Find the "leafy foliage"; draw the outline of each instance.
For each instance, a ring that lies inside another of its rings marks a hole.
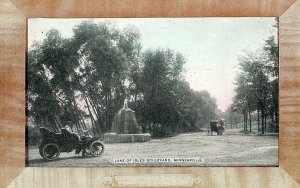
[[[73,130],[90,129],[96,135],[100,135],[111,130],[112,123],[114,116],[121,107],[125,98],[129,100],[130,107],[135,110],[138,122],[144,132],[149,132],[154,136],[165,136],[187,131],[195,131],[206,125],[212,119],[216,117],[216,103],[207,91],[198,92],[191,90],[188,84],[183,77],[185,58],[180,54],[169,49],[165,50],[159,49],[142,51],[142,46],[140,42],[140,33],[133,25],[120,30],[109,23],[96,23],[85,21],[73,28],[73,37],[64,39],[57,30],[50,30],[43,41],[36,42],[28,53],[28,105],[29,117],[38,126],[45,126],[57,132],[68,123]]]
[[[236,94],[233,106],[231,107],[239,110],[243,114],[244,118],[244,130],[248,130],[248,118],[251,132],[251,115],[256,115],[258,123],[258,127],[261,122],[261,130],[264,134],[266,130],[267,120],[268,116],[271,120],[274,131],[278,131],[278,124],[279,120],[278,113],[278,74],[279,70],[278,61],[278,45],[273,36],[266,40],[263,49],[258,53],[248,53],[239,59],[239,63],[241,71],[236,80]]]

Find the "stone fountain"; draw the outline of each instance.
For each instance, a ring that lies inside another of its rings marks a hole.
[[[104,136],[104,142],[109,143],[117,143],[136,142],[144,142],[148,141],[152,138],[151,137],[150,133],[142,133],[141,128],[138,124],[135,116],[135,112],[128,107],[128,104],[126,99],[125,98],[123,108],[120,109],[115,116],[112,124],[112,128],[110,133],[106,133]]]
[[[116,133],[119,134],[136,134],[141,133],[141,130],[138,125],[137,121],[135,117],[135,112],[129,108],[128,109],[128,104],[126,99],[125,98],[123,108],[119,110],[117,114],[115,116],[112,125],[112,129],[111,131]]]

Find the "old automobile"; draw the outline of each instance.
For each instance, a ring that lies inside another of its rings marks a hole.
[[[208,134],[214,135],[213,134],[214,131],[215,133],[216,131],[217,135],[222,135],[225,130],[225,120],[223,119],[219,119],[221,120],[215,120],[210,122],[210,126],[208,128]]]
[[[98,137],[93,137],[87,134],[80,136],[76,133],[66,128],[61,128],[61,133],[55,133],[41,126],[40,131],[42,138],[41,143],[39,147],[39,152],[42,157],[46,160],[54,160],[58,158],[61,152],[71,152],[75,149],[75,154],[79,154],[82,150],[82,156],[94,156],[94,157],[103,155],[104,149],[104,145]]]

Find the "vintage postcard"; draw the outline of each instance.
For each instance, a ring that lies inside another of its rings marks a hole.
[[[155,167],[176,166],[278,166],[278,145],[279,119],[278,106],[279,64],[278,41],[278,19],[274,17],[238,17],[234,18],[142,18],[80,19],[28,18],[28,42],[26,80],[27,118],[27,166],[82,166],[86,167],[143,166]]]

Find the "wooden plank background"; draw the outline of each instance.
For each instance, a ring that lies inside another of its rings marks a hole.
[[[104,187],[103,177],[113,174],[146,174],[159,173],[172,174],[176,173],[193,174],[201,177],[200,186],[209,187],[297,187],[300,180],[300,168],[299,164],[300,154],[300,102],[300,55],[300,0],[293,4],[295,0],[200,0],[152,0],[110,0],[103,1],[97,0],[70,0],[66,1],[54,0],[0,0],[0,127],[0,187]],[[25,168],[25,80],[26,19],[30,17],[199,17],[202,16],[280,16],[280,121],[279,154],[280,168],[271,167],[259,168],[250,167],[224,168],[128,168]]]
[[[295,179],[300,184],[300,167],[299,163],[300,155],[300,73],[300,2],[298,0],[293,6],[280,17],[279,34],[279,44],[280,62],[279,77],[280,81],[279,86],[280,125],[279,130],[280,131],[279,138],[279,165]]]
[[[10,0],[22,13],[28,17],[181,17],[218,16],[279,16],[293,4],[296,0],[88,0],[90,1],[82,0],[32,0]]]

